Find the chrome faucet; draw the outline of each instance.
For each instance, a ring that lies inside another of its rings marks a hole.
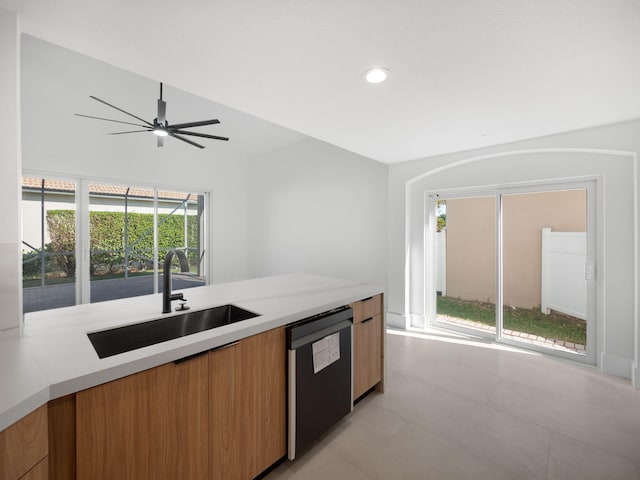
[[[163,308],[162,313],[171,313],[171,301],[178,300],[186,301],[182,293],[171,294],[171,265],[174,255],[178,257],[181,272],[189,272],[189,265],[188,260],[185,254],[182,250],[174,249],[167,252],[164,262],[163,275]]]

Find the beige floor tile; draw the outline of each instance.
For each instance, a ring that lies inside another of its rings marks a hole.
[[[475,401],[437,386],[431,385],[406,376],[398,376],[393,385],[388,388],[385,394],[375,397],[372,402],[388,410],[392,410],[407,422],[415,424],[459,444],[469,451],[485,456],[494,463],[529,476],[529,478],[544,478],[548,457],[548,451],[551,431],[535,424],[501,412]]]
[[[551,444],[548,474],[548,480],[636,480],[640,479],[640,464],[584,443],[559,434],[553,434]]]
[[[490,479],[495,480],[504,479],[515,480],[527,477],[495,464],[489,460],[466,450],[460,445],[437,434],[407,423],[405,428],[397,435],[389,446],[387,454],[396,460],[395,469],[385,478],[394,479]]]
[[[501,382],[490,402],[490,406],[500,411],[534,423],[583,442],[634,460],[640,456],[640,421],[635,417],[621,415],[614,410],[591,405],[560,394],[553,394],[536,386],[506,380]],[[637,408],[640,408],[640,391],[637,403]]]
[[[309,452],[293,462],[287,462],[276,469],[266,477],[270,480],[336,480],[340,479],[367,480],[371,480],[353,465],[330,449],[323,445],[321,448]]]
[[[534,353],[493,344],[489,341],[447,332],[411,337],[395,333],[387,335],[387,375],[384,394],[373,392],[355,407],[354,411],[323,437],[316,446],[295,461],[284,463],[266,479],[350,479],[367,480],[426,479],[580,479],[640,479],[640,392],[632,388],[627,380],[604,375],[595,369]]]

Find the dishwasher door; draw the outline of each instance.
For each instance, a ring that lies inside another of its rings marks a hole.
[[[352,410],[352,333],[353,315],[351,307],[343,307],[296,323],[287,329],[289,380],[289,392],[288,459],[293,460],[298,453],[306,449],[326,431]]]

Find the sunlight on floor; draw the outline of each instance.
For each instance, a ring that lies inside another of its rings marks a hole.
[[[425,330],[415,331],[395,330],[388,327],[387,333],[393,335],[405,336],[448,343],[452,343],[456,344],[511,352],[526,355],[541,356],[541,353],[530,351],[499,344],[483,338],[433,328],[429,328]]]

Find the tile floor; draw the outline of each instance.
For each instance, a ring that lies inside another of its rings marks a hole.
[[[629,381],[599,373],[596,369],[446,331],[432,330],[423,335],[390,330],[386,335],[387,380],[385,394],[372,393],[355,407],[354,411],[323,437],[316,446],[293,462],[284,463],[268,475],[267,479],[341,480],[450,479],[485,479],[640,480],[640,391],[632,388]]]

